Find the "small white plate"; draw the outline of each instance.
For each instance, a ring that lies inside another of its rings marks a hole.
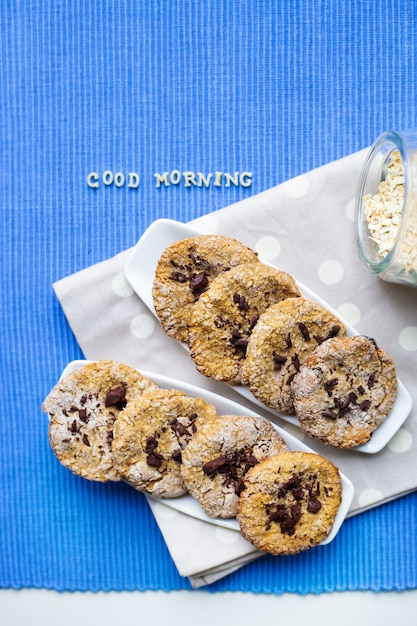
[[[180,222],[168,219],[160,219],[153,222],[138,241],[125,266],[125,275],[133,289],[153,314],[157,317],[153,304],[152,287],[158,260],[165,248],[178,240],[205,233]],[[407,418],[412,408],[412,398],[400,380],[398,380],[397,396],[391,413],[383,423],[373,434],[369,442],[361,446],[354,448],[355,451],[372,454],[378,452],[383,449]],[[236,385],[232,387],[244,398],[286,421],[299,427],[299,421],[295,415],[286,415],[267,407],[255,398],[248,388]],[[296,282],[304,297],[317,302],[337,316],[344,323],[348,335],[358,335],[357,331],[347,322],[329,305],[309,288],[298,281]],[[271,264],[261,259],[267,266]]]
[[[222,396],[184,382],[146,371],[140,370],[142,374],[150,379],[161,388],[176,389],[185,393],[191,397],[200,397],[207,402],[215,406],[217,411],[221,415],[252,415],[256,417],[260,417],[254,412],[241,405]],[[239,524],[235,518],[230,519],[212,518],[206,515],[197,501],[188,494],[174,499],[163,499],[151,498],[155,501],[158,501],[171,508],[190,516],[215,525],[239,531]],[[320,545],[325,545],[333,540],[340,528],[349,510],[354,494],[354,488],[352,482],[340,471],[342,483],[342,500],[331,532],[328,536]],[[315,453],[296,438],[272,423],[275,428],[285,441],[290,450],[297,450]],[[91,362],[86,360],[76,360],[69,363],[62,372],[61,379],[76,370]]]

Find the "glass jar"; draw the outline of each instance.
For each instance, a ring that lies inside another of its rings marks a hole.
[[[378,137],[369,151],[361,173],[357,192],[355,221],[356,227],[356,241],[361,260],[370,271],[385,280],[417,287],[417,128],[403,132],[388,131]]]

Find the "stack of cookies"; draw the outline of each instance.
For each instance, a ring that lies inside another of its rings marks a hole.
[[[391,411],[396,397],[397,379],[392,358],[370,338],[362,336],[347,337],[344,324],[332,313],[319,304],[303,297],[293,277],[285,272],[261,263],[255,252],[235,239],[218,235],[201,235],[178,241],[165,249],[157,264],[153,287],[154,307],[164,329],[171,336],[187,344],[198,371],[207,377],[234,385],[246,385],[257,400],[285,415],[296,414],[303,430],[323,443],[343,448],[354,448],[367,442],[376,428],[384,421]]]
[[[331,531],[342,497],[341,478],[337,468],[328,460],[318,454],[290,451],[281,436],[267,419],[253,416],[219,415],[215,407],[200,398],[192,398],[178,390],[160,388],[139,372],[123,364],[108,360],[88,364],[65,377],[50,391],[41,408],[50,416],[49,435],[51,447],[61,463],[76,474],[94,481],[126,481],[137,490],[156,497],[174,498],[188,493],[196,499],[208,516],[226,518],[237,517],[242,535],[260,550],[275,554],[293,554],[317,545],[325,539]]]

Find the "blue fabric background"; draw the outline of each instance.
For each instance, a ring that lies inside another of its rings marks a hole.
[[[82,356],[50,287],[53,281],[132,246],[152,220],[164,216],[187,221],[259,192],[299,174],[369,145],[383,130],[416,127],[417,82],[416,78],[417,6],[415,0],[356,1],[294,0],[224,1],[214,0],[60,1],[14,0],[0,3],[1,294],[0,511],[0,587],[43,587],[62,590],[189,589],[188,580],[180,578],[143,498],[125,486],[92,484],[76,477],[59,465],[48,446],[45,417],[39,406],[68,361]],[[287,591],[303,593],[353,589],[391,590],[417,587],[416,493],[347,521],[333,544],[290,559],[263,558],[209,587],[210,591],[243,590],[278,594]],[[183,185],[156,188],[154,173],[175,170],[253,172],[252,187],[187,188]],[[94,191],[86,185],[87,173],[108,171],[140,174],[141,182],[137,189],[103,185]]]

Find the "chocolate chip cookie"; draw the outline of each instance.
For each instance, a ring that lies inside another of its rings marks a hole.
[[[235,266],[244,263],[253,263],[258,262],[257,254],[242,243],[231,237],[216,235],[201,235],[178,241],[165,249],[158,262],[153,285],[153,300],[155,309],[162,326],[169,335],[181,341],[187,341],[188,323],[192,307],[200,296],[208,287],[213,278]]]
[[[264,404],[285,414],[292,414],[294,410],[291,383],[300,367],[316,347],[328,339],[337,336],[344,336],[347,330],[337,317],[317,303],[304,298],[297,298],[288,298],[268,308],[260,317],[249,339],[244,366],[244,379],[253,395]]]
[[[135,402],[129,404],[119,415],[114,427],[114,435],[112,447],[118,470],[125,480],[136,489],[160,498],[172,498],[185,494],[187,490],[181,476],[181,466],[183,449],[203,424],[218,415],[215,407],[200,398],[192,398],[179,391],[160,389],[143,395]]]
[[[291,384],[294,397],[294,407],[302,429],[308,434],[326,444],[342,448],[352,448],[366,443],[392,410],[396,395],[397,381],[393,360],[385,351],[377,347],[373,340],[364,336],[355,336],[330,339],[317,348],[302,366]]]
[[[183,451],[181,473],[188,491],[200,504],[203,510],[211,517],[230,518],[236,515],[238,498],[242,490],[245,473],[261,460],[288,449],[285,442],[270,422],[262,417],[226,415],[213,420],[201,427]]]
[[[87,479],[103,482],[111,480],[120,480],[120,474],[115,465],[111,447],[114,423],[120,411],[148,390],[158,388],[155,384],[136,370],[126,365],[109,360],[104,360],[86,365],[65,377],[50,392],[41,407],[50,416],[49,431],[50,446],[61,463],[73,472]]]
[[[339,472],[335,465],[320,455],[307,452],[297,452],[287,451],[262,461],[247,472],[244,481],[245,487],[239,498],[237,515],[242,535],[258,549],[273,555],[286,555],[299,553],[321,543],[331,532],[342,498],[342,484]]]
[[[243,369],[249,338],[260,317],[268,307],[288,297],[297,297],[301,295],[294,279],[287,272],[258,263],[256,264],[243,264],[214,279],[206,292],[202,294],[192,309],[189,327],[188,342],[190,353],[199,372],[208,377],[233,384],[244,383]]]

